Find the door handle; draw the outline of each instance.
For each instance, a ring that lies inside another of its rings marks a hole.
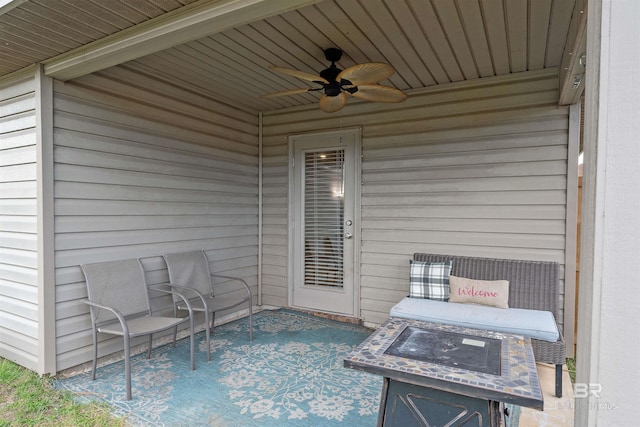
[[[344,237],[346,238],[344,239],[351,239],[353,237],[352,233],[345,233]]]

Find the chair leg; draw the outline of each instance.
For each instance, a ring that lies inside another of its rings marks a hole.
[[[252,312],[252,302],[253,301],[249,300],[249,337],[251,342],[253,339],[253,331]]]
[[[147,359],[149,359],[151,358],[152,340],[152,333],[151,335],[150,333],[149,338],[147,353]]]
[[[176,326],[173,330],[173,346],[175,349],[177,340],[177,335],[178,327]],[[174,317],[178,317],[177,309],[177,305],[175,302],[173,307]]]
[[[190,319],[190,354],[191,370],[195,370],[195,351],[194,322],[195,324],[194,317],[194,316],[191,312]]]
[[[555,394],[558,398],[562,397],[562,382],[563,366],[562,364],[558,364],[556,365],[555,386]]]
[[[95,380],[96,375],[97,363],[97,331],[95,327],[93,329],[93,352],[92,373],[92,380]]]
[[[126,392],[126,400],[132,400],[131,381],[131,373],[130,350],[130,337],[125,335],[124,338],[124,350],[125,370]]]
[[[205,329],[206,340],[207,361],[211,361],[211,357],[210,338],[209,317],[209,313],[206,309],[205,311],[205,324],[207,325]]]

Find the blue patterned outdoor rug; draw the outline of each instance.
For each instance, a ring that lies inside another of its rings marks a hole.
[[[70,390],[83,400],[94,399],[105,401],[114,408],[114,414],[124,416],[130,425],[177,426],[277,426],[368,427],[376,424],[382,381],[381,377],[343,367],[343,358],[372,332],[364,327],[324,319],[289,310],[261,311],[254,316],[254,341],[248,341],[248,319],[244,318],[215,328],[211,339],[212,361],[206,362],[204,331],[195,337],[198,348],[195,372],[189,369],[189,339],[180,340],[176,348],[168,345],[154,349],[149,360],[142,354],[132,357],[132,378],[133,400],[125,401],[124,361],[98,368],[96,380],[92,381],[89,372],[53,382],[57,388]]]

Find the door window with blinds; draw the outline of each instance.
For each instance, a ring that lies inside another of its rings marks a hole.
[[[343,287],[343,268],[344,202],[344,149],[328,150],[305,152],[304,179],[304,242],[305,246],[304,263],[304,285]]]
[[[290,136],[290,153],[292,157],[290,174],[289,207],[291,229],[290,250],[290,283],[289,287],[291,306],[346,315],[353,315],[356,309],[356,279],[357,259],[356,242],[359,235],[356,216],[356,184],[359,171],[359,130],[351,129],[317,134]]]

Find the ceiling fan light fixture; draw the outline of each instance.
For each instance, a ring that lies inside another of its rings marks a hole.
[[[322,111],[330,113],[340,111],[346,104],[347,100],[347,96],[345,92],[342,92],[335,96],[329,96],[325,95],[320,98],[319,104]]]

